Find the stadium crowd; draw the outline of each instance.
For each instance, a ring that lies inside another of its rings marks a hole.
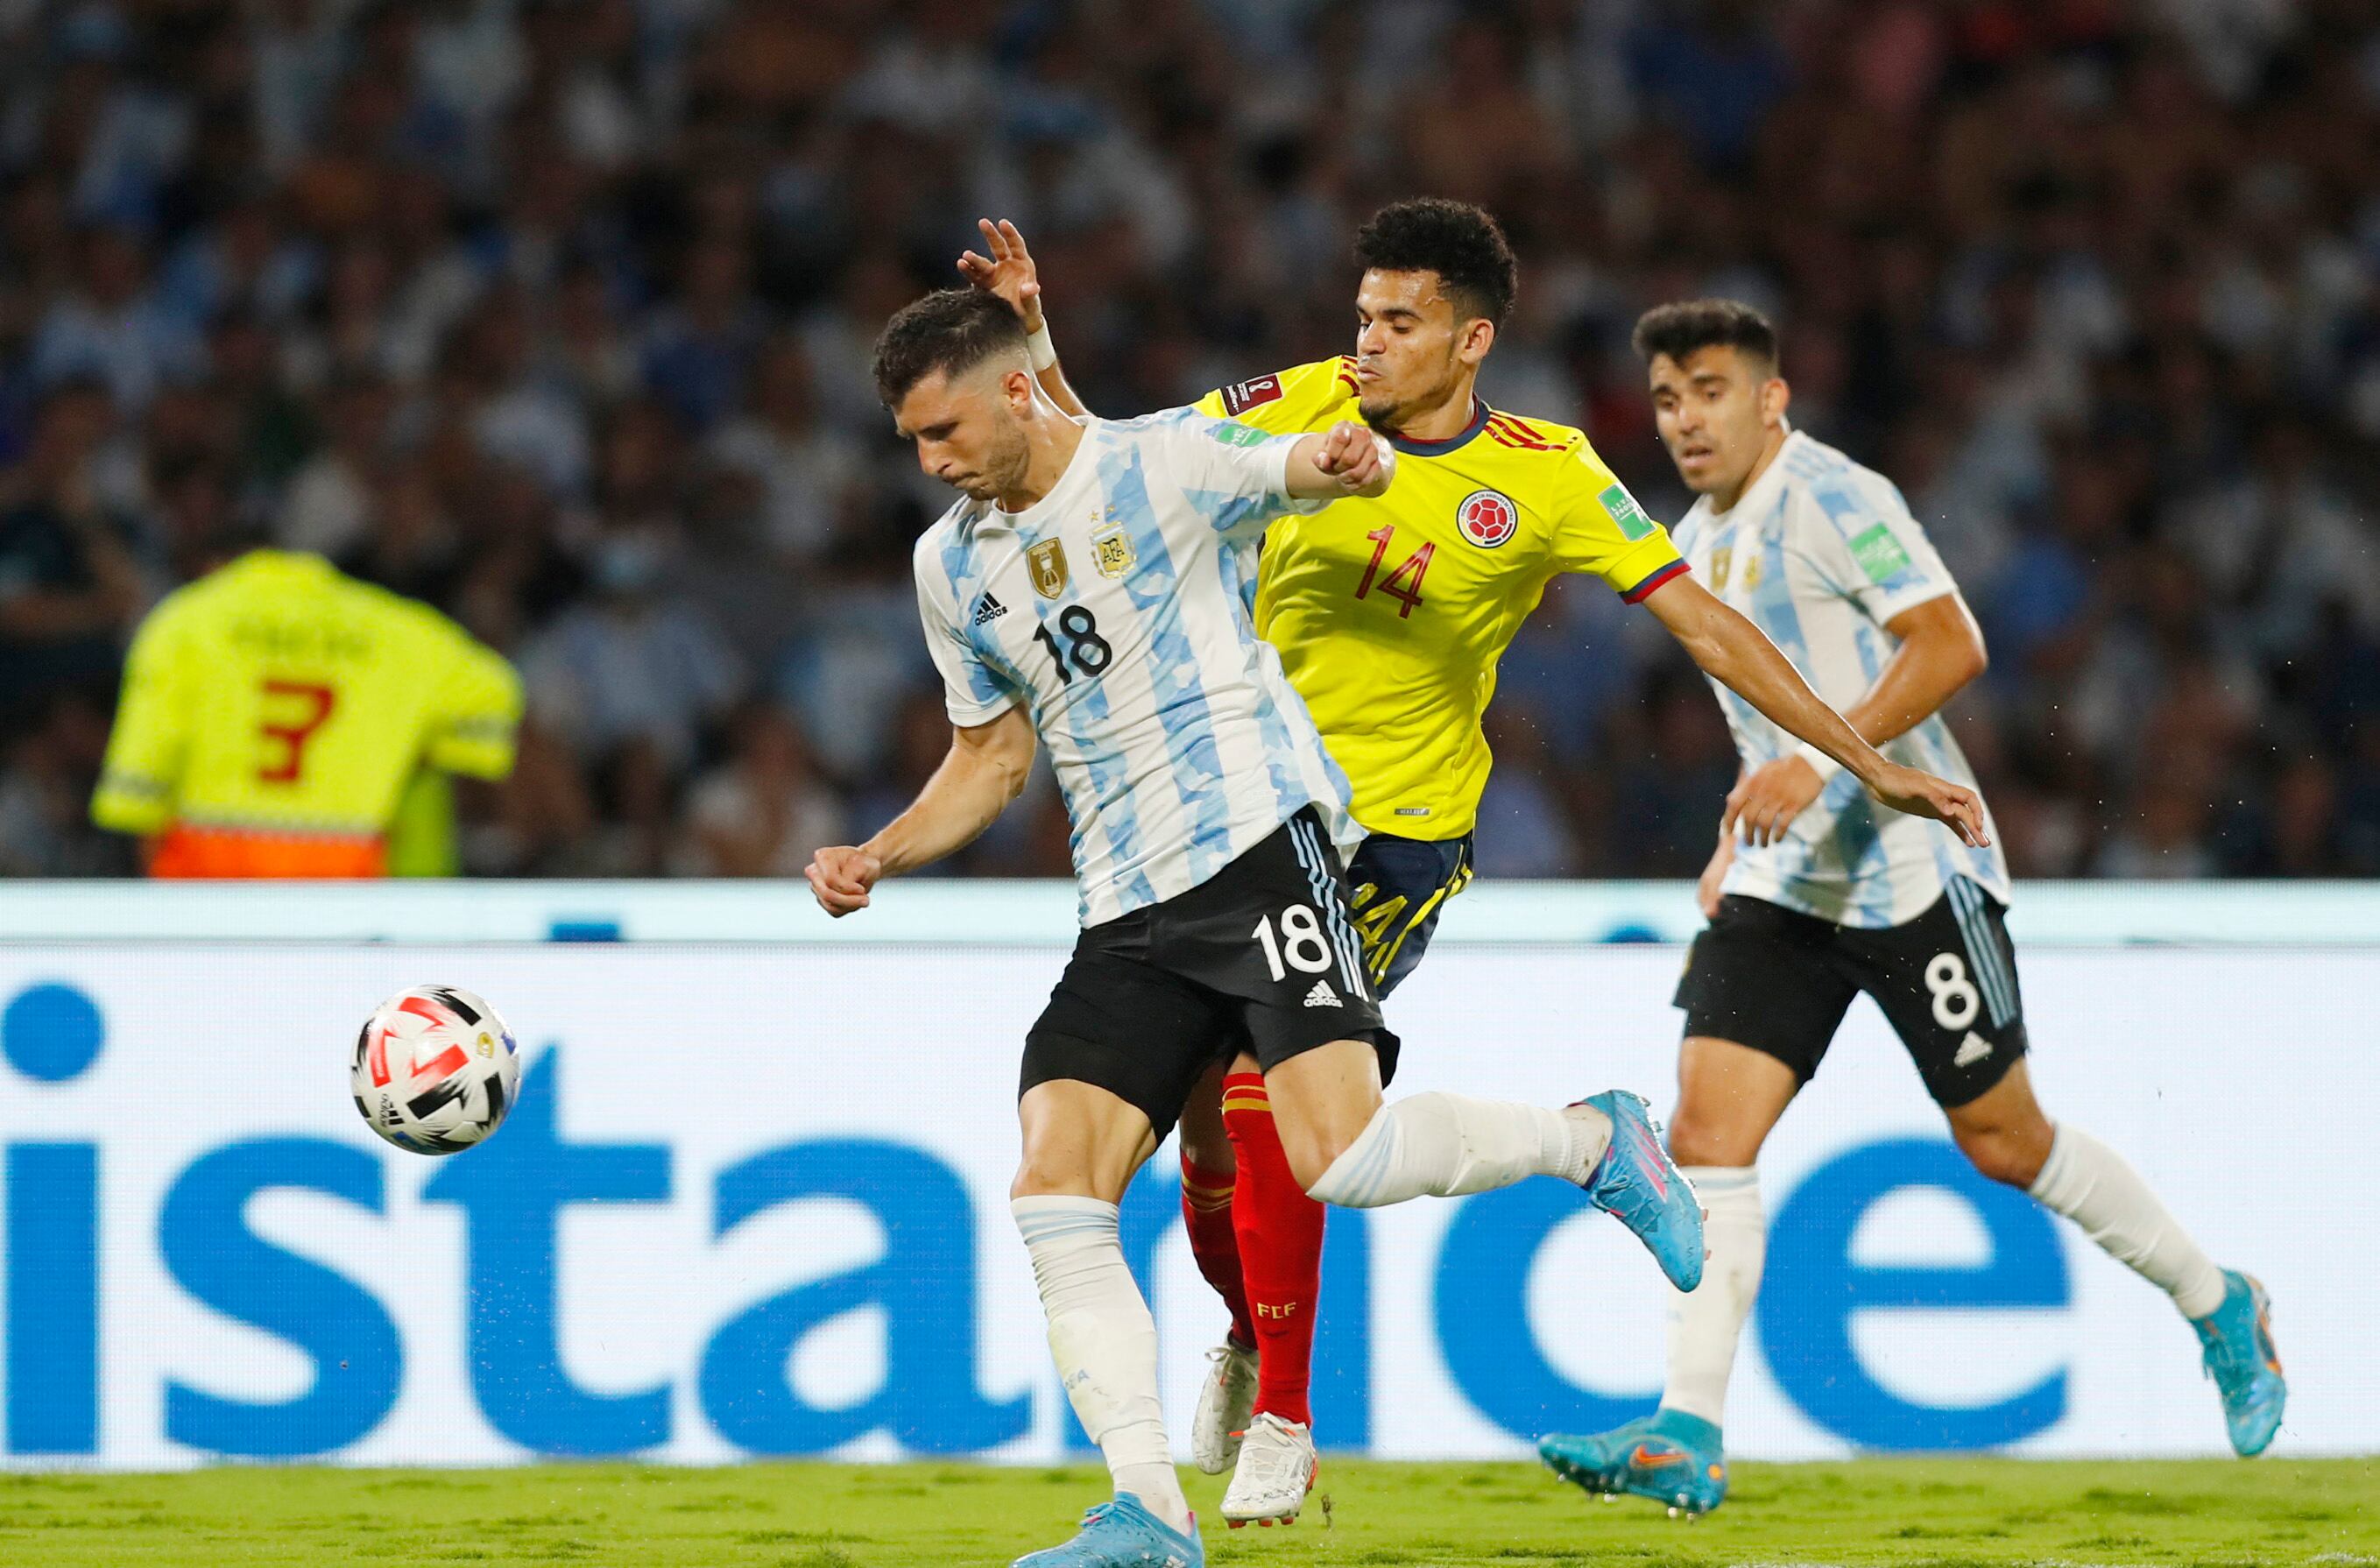
[[[887,315],[953,271],[979,213],[1014,217],[1036,247],[1068,370],[1093,408],[1134,414],[1351,345],[1350,234],[1378,201],[1427,191],[1490,205],[1523,256],[1523,300],[1482,386],[1512,411],[1582,425],[1657,517],[1683,512],[1627,337],[1646,305],[1701,293],[1750,298],[1781,323],[1797,423],[1897,479],[1961,579],[1991,639],[1992,669],[1953,711],[2022,876],[2380,875],[2380,6],[2364,0],[0,0],[0,873],[125,874],[135,852],[86,818],[124,643],[147,607],[239,540],[262,537],[442,606],[519,664],[530,709],[514,778],[461,791],[461,866],[492,875],[796,874],[812,848],[878,826],[941,758],[948,728],[917,632],[907,548],[947,496],[918,474],[869,390],[868,347]],[[1694,874],[1735,765],[1718,711],[1665,635],[1591,584],[1559,581],[1504,664],[1477,863],[1488,876]],[[973,873],[1063,875],[1066,823],[1047,783],[963,859]]]

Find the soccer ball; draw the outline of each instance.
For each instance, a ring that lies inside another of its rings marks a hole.
[[[365,1023],[357,1039],[351,1072],[352,1091],[358,1110],[377,1135],[401,1149],[427,1155],[445,1155],[471,1147],[493,1134],[516,1097],[520,1070],[516,1041],[504,1022],[481,997],[455,987],[421,986],[405,991],[380,1006]]]

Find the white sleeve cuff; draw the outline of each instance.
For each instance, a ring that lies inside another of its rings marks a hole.
[[[1797,747],[1797,753],[1817,772],[1822,787],[1831,784],[1836,776],[1844,771],[1843,765],[1813,745],[1803,742]]]

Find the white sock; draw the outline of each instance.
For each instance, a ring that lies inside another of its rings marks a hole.
[[[1038,1197],[1013,1199],[1012,1211],[1030,1256],[1047,1321],[1048,1338],[1062,1386],[1086,1433],[1101,1448],[1118,1492],[1131,1492],[1158,1517],[1186,1534],[1191,1515],[1174,1467],[1160,1404],[1156,1327],[1121,1250],[1117,1205],[1083,1197]]]
[[[2226,1282],[2220,1270],[2182,1229],[2140,1176],[2119,1155],[2083,1131],[2061,1123],[2055,1127],[2052,1149],[2029,1193],[2046,1207],[2072,1220],[2098,1246],[2168,1293],[2185,1318],[2197,1319],[2212,1314],[2224,1299]]]
[[[1700,1286],[1691,1293],[1672,1290],[1668,1323],[1668,1373],[1661,1404],[1723,1427],[1726,1392],[1742,1330],[1757,1296],[1765,1262],[1766,1223],[1756,1168],[1693,1167],[1682,1169],[1706,1209],[1705,1235],[1708,1255]]]
[[[1505,1187],[1533,1173],[1582,1183],[1609,1146],[1610,1119],[1585,1105],[1558,1111],[1513,1102],[1484,1100],[1432,1090],[1381,1106],[1366,1127],[1307,1192],[1315,1199],[1345,1207],[1376,1208],[1423,1196],[1458,1196]]]

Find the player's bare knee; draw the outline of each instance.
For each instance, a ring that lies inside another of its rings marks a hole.
[[[1690,1106],[1680,1106],[1669,1129],[1669,1148],[1672,1160],[1681,1166],[1726,1168],[1746,1166],[1755,1162],[1764,1130],[1745,1127],[1722,1115],[1713,1115]]]
[[[1034,1150],[1027,1149],[1021,1160],[1012,1182],[1011,1198],[1060,1196],[1089,1196],[1088,1173],[1082,1168],[1080,1161],[1050,1158],[1037,1158]]]
[[[2026,1128],[2006,1126],[1972,1129],[1954,1128],[1955,1140],[1979,1173],[1995,1182],[2021,1189],[2029,1188],[2037,1178],[2047,1153],[2047,1141],[2028,1136]]]
[[[1300,1189],[1309,1194],[1353,1141],[1353,1137],[1334,1137],[1327,1130],[1308,1129],[1293,1138],[1284,1128],[1281,1142],[1287,1164]]]
[[[1299,1188],[1309,1193],[1362,1134],[1370,1122],[1370,1112],[1356,1116],[1352,1107],[1330,1107],[1321,1115],[1293,1112],[1284,1115],[1280,1099],[1275,1098],[1275,1123],[1288,1167]]]
[[[1030,1117],[1024,1119],[1021,1152],[1011,1187],[1011,1198],[1063,1196],[1100,1196],[1087,1145],[1081,1138],[1056,1136],[1048,1119]]]

